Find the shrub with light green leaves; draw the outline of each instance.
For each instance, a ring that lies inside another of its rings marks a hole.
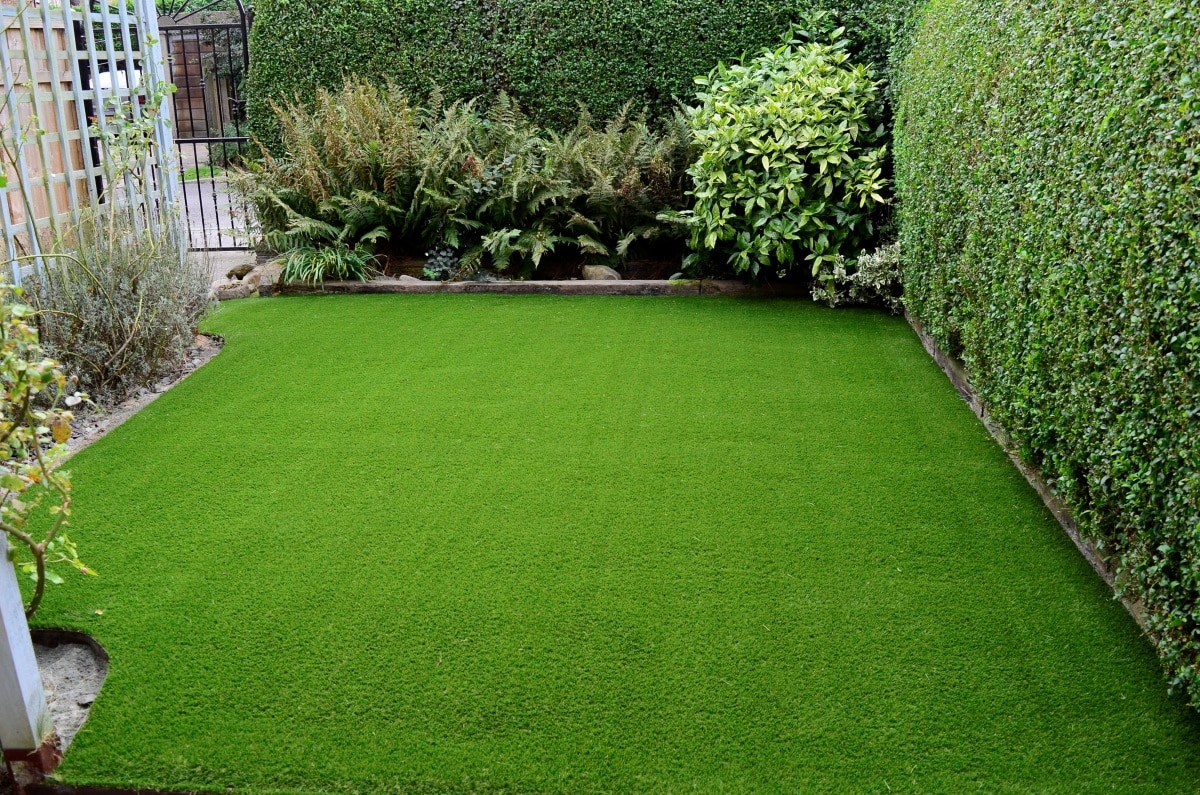
[[[47,582],[62,583],[63,579],[50,566],[65,563],[85,574],[96,574],[80,560],[75,543],[68,536],[72,485],[70,475],[59,467],[67,454],[66,441],[71,437],[72,408],[85,402],[88,396],[74,390],[76,379],[68,378],[59,364],[47,357],[37,335],[35,310],[23,302],[23,293],[0,277],[0,535],[8,560],[34,581],[34,590],[25,614],[30,617],[38,610]]]
[[[1172,687],[1200,706],[1200,163],[1200,0],[1146,0],[1132,4],[1088,0],[1001,1],[935,0],[928,5],[901,73],[896,136],[896,174],[906,305],[947,350],[961,357],[990,410],[1075,513],[1082,534],[1098,543],[1126,593],[1140,602]]]
[[[697,79],[699,105],[688,112],[699,157],[689,171],[694,181],[694,208],[680,216],[692,228],[690,265],[713,251],[728,251],[728,261],[737,272],[757,275],[762,269],[784,272],[805,261],[813,274],[845,253],[861,249],[873,236],[872,210],[885,200],[887,181],[883,176],[885,130],[881,122],[880,85],[867,66],[851,63],[842,28],[820,34],[793,31],[783,45],[735,66],[718,65],[707,77]]]
[[[902,312],[903,308],[899,242],[894,242],[871,252],[863,251],[854,262],[840,256],[836,262],[823,264],[812,284],[811,293],[814,300],[822,302],[831,307],[850,305],[873,305],[885,307],[894,314]]]

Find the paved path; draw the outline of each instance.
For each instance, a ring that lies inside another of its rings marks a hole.
[[[188,228],[190,245],[194,248],[221,248],[247,245],[246,239],[233,233],[245,228],[242,210],[234,205],[225,180],[221,178],[194,180],[185,180],[183,186],[184,209]]]
[[[203,263],[208,269],[211,275],[211,281],[215,283],[225,281],[227,272],[234,266],[242,264],[254,264],[256,260],[256,253],[250,249],[241,251],[194,251],[190,254],[197,261]]]

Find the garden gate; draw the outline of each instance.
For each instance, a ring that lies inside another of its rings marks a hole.
[[[138,189],[146,195],[124,197],[166,207],[178,201],[176,167],[166,102],[156,109],[145,103],[165,82],[162,52],[154,43],[159,37],[155,0],[133,0],[115,3],[75,0],[60,3],[0,0],[0,89],[4,97],[0,105],[0,215],[11,279],[19,283],[23,270],[40,267],[45,244],[66,223],[79,222],[82,208],[121,195],[122,185],[105,185],[101,142],[116,134],[118,119],[152,121],[153,157],[136,167],[147,176]]]
[[[233,199],[224,175],[227,168],[237,164],[249,145],[242,84],[249,66],[248,37],[250,10],[238,0],[235,10],[212,10],[216,6],[229,7],[228,3],[178,0],[158,4],[165,14],[160,20],[169,78],[176,86],[172,104],[175,136],[182,176],[182,195],[190,248],[200,250],[223,250],[249,247],[246,230],[247,211]]]

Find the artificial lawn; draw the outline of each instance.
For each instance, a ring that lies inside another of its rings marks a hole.
[[[37,622],[90,631],[112,654],[111,674],[59,772],[67,783],[261,793],[604,792],[1194,792],[1200,779],[1200,720],[1166,690],[1151,648],[899,319],[868,311],[835,311],[802,302],[713,299],[455,295],[286,298],[225,304],[207,326],[228,340],[216,359],[74,460],[76,540],[101,575],[54,588]]]

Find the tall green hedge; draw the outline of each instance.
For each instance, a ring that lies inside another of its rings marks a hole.
[[[862,58],[874,63],[883,72],[893,32],[915,0],[257,0],[251,36],[251,68],[248,91],[252,131],[270,146],[278,140],[270,105],[272,101],[311,96],[318,85],[336,89],[350,73],[374,80],[389,78],[417,97],[427,96],[437,85],[449,100],[507,91],[543,125],[562,127],[576,121],[579,103],[586,103],[599,118],[613,115],[627,100],[661,114],[672,106],[674,96],[691,97],[694,77],[708,72],[716,63],[779,41],[787,26],[818,7],[837,10]]]
[[[990,408],[1073,509],[1085,534],[1103,543],[1130,594],[1143,602],[1171,683],[1200,707],[1200,119],[1200,0],[995,0],[930,0],[902,70],[897,115],[896,168],[907,305],[945,347],[961,356]]]

